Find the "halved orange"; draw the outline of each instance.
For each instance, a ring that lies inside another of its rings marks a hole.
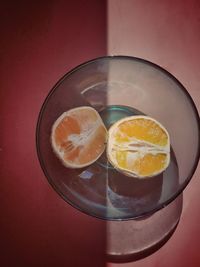
[[[73,168],[81,168],[89,165],[96,161],[101,155],[104,151],[106,143],[107,135],[107,131],[105,127],[101,118],[96,110],[92,108],[87,106],[83,106],[68,110],[68,111],[63,113],[54,123],[52,129],[51,138],[51,142],[53,149],[56,154],[66,167]]]
[[[135,177],[142,178],[154,176],[159,174],[165,170],[168,166],[170,161],[170,140],[169,135],[166,129],[159,122],[154,119],[147,116],[132,116],[124,118],[118,121],[109,129],[108,134],[107,155],[110,162],[116,169],[122,172],[127,175]]]

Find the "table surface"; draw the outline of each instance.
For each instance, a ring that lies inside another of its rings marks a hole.
[[[143,0],[137,1],[129,0],[123,1],[119,0],[55,1],[6,1],[1,5],[0,14],[0,37],[0,117],[1,121],[0,140],[0,173],[1,181],[0,206],[1,210],[0,229],[0,266],[60,266],[97,266],[107,266],[111,267],[120,266],[134,267],[200,266],[200,234],[199,221],[200,183],[199,178],[200,168],[198,167],[192,180],[184,192],[183,210],[180,222],[175,232],[168,242],[159,250],[150,256],[136,262],[117,264],[107,262],[105,257],[106,245],[106,222],[88,216],[73,208],[61,199],[48,183],[41,169],[37,158],[35,142],[35,131],[39,111],[44,100],[49,91],[60,78],[70,69],[83,62],[104,55],[131,55],[148,59],[164,67],[180,80],[190,93],[199,111],[200,109],[200,80],[199,76],[200,62],[200,2],[195,0],[175,1]]]

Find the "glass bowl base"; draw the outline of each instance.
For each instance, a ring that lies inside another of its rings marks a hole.
[[[178,224],[182,211],[183,196],[181,195],[177,198],[170,204],[164,208],[155,213],[150,216],[140,219],[125,221],[111,221],[107,222],[107,253],[108,261],[113,262],[126,262],[135,261],[143,258],[148,256],[156,251],[165,244],[174,232]]]

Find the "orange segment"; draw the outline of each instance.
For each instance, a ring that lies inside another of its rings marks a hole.
[[[87,161],[91,161],[92,159],[96,158],[96,155],[102,154],[102,144],[104,148],[106,144],[105,134],[105,132],[106,134],[104,125],[100,125],[96,131],[92,137],[91,135],[91,139],[90,143],[85,145],[82,150],[80,154],[79,160],[81,164],[85,164]]]
[[[170,144],[169,135],[167,131],[159,122],[154,119],[147,116],[132,116],[121,120],[115,123],[109,130],[108,134],[108,138],[107,155],[110,162],[115,168],[130,176],[141,178],[154,176],[162,172],[166,169],[169,164],[170,158]]]
[[[165,164],[167,155],[165,154],[159,154],[159,153],[155,155],[149,154],[144,155],[144,157],[137,159],[133,164],[132,169],[144,176],[155,173],[160,172],[164,167],[165,169]]]
[[[120,125],[119,126],[119,131],[117,135],[116,134],[116,139],[120,142],[127,141],[131,138],[133,137],[139,140],[141,140],[149,142],[154,144],[163,146],[167,144],[168,138],[166,133],[159,125],[154,122],[156,121],[149,120],[145,120],[141,118],[136,120],[128,121]]]
[[[72,133],[80,134],[80,127],[77,121],[71,117],[67,116],[65,116],[60,122],[57,126],[55,130],[54,135],[55,141],[57,146],[61,146],[65,144],[66,142],[66,138]]]
[[[57,156],[61,159],[65,166],[72,168],[81,168],[89,165],[98,159],[104,151],[107,137],[107,131],[99,115],[96,110],[90,107],[79,107],[70,110],[62,114],[55,122],[52,128],[51,141],[53,149]]]

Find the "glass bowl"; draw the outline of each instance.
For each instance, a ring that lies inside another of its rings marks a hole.
[[[65,75],[51,90],[43,104],[39,115],[36,133],[36,141],[38,157],[43,171],[51,185],[64,200],[76,208],[89,215],[108,220],[127,220],[149,215],[163,208],[177,197],[184,189],[192,177],[198,164],[200,149],[200,131],[199,116],[193,100],[182,84],[173,76],[161,67],[143,59],[124,56],[108,56],[89,61],[77,67]],[[64,112],[72,108],[80,106],[92,106],[97,110],[108,128],[116,121],[126,116],[144,114],[154,118],[164,125],[170,134],[171,144],[171,159],[169,167],[160,175],[147,179],[139,179],[125,176],[117,171],[108,163],[105,153],[93,164],[83,169],[67,169],[53,153],[50,141],[51,128],[55,120]]]

